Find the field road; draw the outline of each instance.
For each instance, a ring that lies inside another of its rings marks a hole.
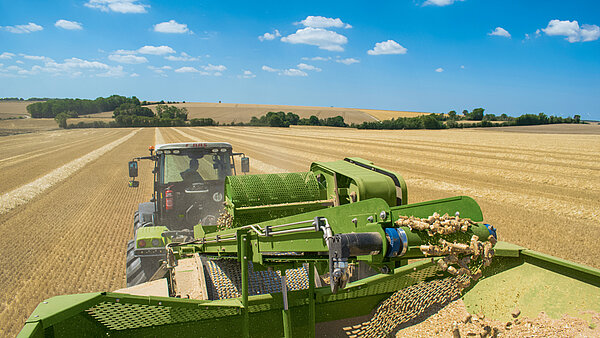
[[[318,127],[269,128],[244,127],[183,127],[173,128],[60,130],[0,137],[3,155],[0,159],[0,231],[0,267],[3,277],[0,281],[0,336],[14,336],[36,305],[44,299],[61,294],[114,290],[125,286],[125,244],[132,236],[132,216],[138,203],[149,200],[152,190],[151,162],[140,162],[140,188],[128,188],[127,161],[133,157],[146,155],[148,146],[157,143],[181,142],[197,140],[230,142],[236,152],[243,152],[250,157],[251,172],[256,173],[307,171],[312,161],[332,161],[355,155],[370,160],[377,165],[397,171],[405,178],[409,187],[409,203],[458,195],[474,197],[482,207],[486,221],[496,226],[501,239],[553,255],[600,268],[600,249],[595,241],[600,235],[600,135],[512,133],[476,130],[410,131],[372,131]]]

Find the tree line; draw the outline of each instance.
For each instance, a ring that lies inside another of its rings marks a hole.
[[[134,96],[130,98],[118,95],[113,95],[107,98],[99,97],[94,100],[84,99],[50,99],[44,102],[38,102],[27,106],[27,110],[32,118],[55,118],[58,114],[70,112],[71,114],[84,115],[110,111],[114,110],[118,107],[126,103],[132,104],[139,107],[141,104],[138,98]]]
[[[581,123],[581,118],[579,114],[572,117],[549,116],[544,113],[534,114],[524,114],[517,117],[511,117],[506,114],[502,114],[498,116],[494,114],[485,114],[485,108],[475,108],[470,112],[466,110],[462,111],[462,116],[453,110],[446,114],[435,114],[423,115],[415,117],[404,117],[374,122],[366,122],[352,126],[361,129],[435,129],[458,128],[487,127],[497,127],[567,123]],[[456,121],[474,121],[460,123]]]
[[[313,115],[308,118],[300,118],[297,114],[290,112],[286,113],[282,111],[277,112],[268,112],[264,115],[257,117],[253,116],[249,123],[237,123],[233,125],[259,126],[282,127],[288,127],[291,125],[304,125],[321,126],[344,127],[348,127],[342,116],[328,117],[320,120],[317,116]]]
[[[169,127],[192,126],[214,126],[219,124],[210,118],[195,118],[188,121],[188,111],[186,107],[181,108],[160,104],[155,107],[156,112],[149,108],[130,102],[126,102],[114,109],[113,114],[114,121],[107,122],[101,121],[86,122],[82,121],[74,124],[68,124],[67,119],[77,117],[77,114],[72,112],[63,112],[58,114],[55,118],[60,128],[100,128],[123,127]]]

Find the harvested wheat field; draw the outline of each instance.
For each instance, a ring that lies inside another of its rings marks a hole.
[[[297,114],[302,118],[307,118],[314,115],[322,119],[328,117],[343,116],[346,123],[359,123],[384,119],[388,119],[392,117],[411,117],[421,115],[427,113],[396,111],[372,110],[366,109],[323,107],[273,105],[245,104],[217,103],[197,103],[188,102],[184,103],[173,104],[180,108],[184,107],[188,109],[190,119],[195,118],[212,118],[220,123],[243,122],[249,122],[252,116],[258,117],[269,112],[279,112],[277,111],[292,112]]]
[[[140,164],[140,188],[128,189],[127,161],[136,156],[146,155],[148,146],[155,143],[178,142],[197,140],[231,142],[235,151],[244,152],[251,158],[252,173],[307,171],[311,162],[338,160],[348,156],[359,156],[404,175],[409,187],[409,203],[457,195],[470,195],[481,205],[486,221],[498,227],[500,239],[598,268],[600,250],[596,243],[600,230],[597,225],[600,217],[600,134],[508,132],[504,130],[378,131],[316,127],[270,128],[236,127],[182,128],[111,129],[63,130],[1,137],[0,142],[4,155],[0,162],[0,172],[3,184],[0,188],[0,249],[0,269],[4,272],[0,285],[0,336],[11,336],[19,331],[28,315],[43,299],[62,294],[115,290],[125,286],[125,250],[127,241],[132,237],[132,216],[138,203],[149,200],[152,190],[151,168],[145,161]]]
[[[0,101],[0,119],[12,118],[17,117],[17,118],[22,116],[25,117],[29,117],[26,107],[31,104],[38,101]]]

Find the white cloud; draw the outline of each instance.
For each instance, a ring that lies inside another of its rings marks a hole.
[[[425,6],[429,5],[438,6],[445,6],[453,4],[455,2],[460,1],[464,1],[462,0],[427,0],[422,4]]]
[[[386,41],[378,42],[373,49],[366,52],[370,55],[396,54],[406,54],[408,50],[393,40],[388,40]]]
[[[313,58],[306,57],[302,57],[302,60],[311,61],[328,61],[332,59],[331,57],[322,57],[318,56],[316,57],[311,57]]]
[[[509,32],[503,28],[501,27],[496,27],[492,32],[488,33],[488,35],[493,36],[499,36],[504,37],[511,38],[511,36]]]
[[[68,30],[81,30],[83,29],[82,24],[78,22],[65,20],[61,19],[61,20],[56,21],[55,25],[56,27]]]
[[[121,49],[114,52],[113,53],[113,54],[130,55],[136,54],[137,52],[133,50],[125,50]]]
[[[272,33],[265,33],[262,35],[257,38],[261,41],[269,40],[273,40],[278,37],[281,37],[280,31],[276,30]]]
[[[168,46],[144,46],[137,50],[137,52],[142,54],[161,55],[175,53],[175,50]]]
[[[221,72],[226,70],[227,68],[223,65],[215,65],[209,64],[206,66],[202,66],[202,68],[206,71],[212,71]]]
[[[331,51],[342,51],[345,49],[341,46],[348,42],[348,39],[344,36],[335,32],[319,28],[306,27],[306,28],[297,30],[295,33],[281,38],[281,41],[294,44],[305,44],[317,46],[321,49]]]
[[[277,72],[280,70],[264,65],[263,65],[261,69],[264,71],[271,72]]]
[[[318,72],[322,71],[322,69],[314,66],[312,65],[307,64],[303,63],[301,63],[297,65],[297,68],[301,70],[315,71]]]
[[[184,52],[181,52],[179,56],[170,55],[165,57],[166,60],[173,61],[182,61],[186,62],[197,61],[201,58],[199,57],[193,57]]]
[[[119,77],[126,74],[123,70],[123,66],[112,66],[96,61],[91,61],[75,58],[66,59],[61,63],[46,57],[27,56],[31,59],[44,61],[43,66],[35,65],[29,70],[14,66],[10,69],[20,75],[33,75],[41,72],[48,73],[55,76],[71,76],[73,77],[82,75],[84,72],[88,72],[88,74],[105,77]]]
[[[23,64],[25,63],[21,60],[16,60],[15,62],[19,64]]]
[[[247,78],[247,79],[251,78],[255,78],[256,76],[256,75],[252,73],[252,72],[248,70],[244,70],[242,75],[237,76],[240,78]]]
[[[98,77],[121,77],[125,75],[125,73],[122,66],[116,66],[118,67],[113,67],[109,68],[106,72],[97,74]],[[77,74],[77,76],[79,75],[81,74]]]
[[[286,69],[279,73],[279,75],[290,76],[299,76],[304,77],[309,75],[307,73],[303,71],[298,69],[290,68],[291,69]]]
[[[148,66],[148,70],[149,69],[158,74],[165,77],[168,76],[165,74],[165,70],[168,70],[173,69],[169,66],[156,67],[154,66]]]
[[[348,24],[343,23],[341,19],[337,18],[329,18],[321,16],[307,16],[307,18],[299,22],[303,25],[307,27],[318,28],[326,28],[330,27],[341,28],[352,28],[352,26]]]
[[[182,67],[175,70],[176,73],[198,73],[201,72],[197,69],[193,67]]]
[[[461,69],[465,69],[465,66],[463,65],[460,66]]]
[[[131,54],[110,54],[108,58],[109,60],[121,63],[132,64],[136,64],[148,62],[147,58],[146,58],[142,56],[138,56]]]
[[[169,33],[179,34],[188,33],[186,32],[193,33],[188,29],[187,24],[182,24],[178,23],[174,20],[171,20],[167,22],[164,22],[154,25],[154,32]]]
[[[592,25],[584,24],[580,26],[576,20],[570,21],[563,21],[554,19],[549,22],[546,28],[541,29],[547,36],[565,36],[567,41],[572,43],[577,42],[581,42],[594,41],[600,39],[600,27],[596,25]]]
[[[350,65],[355,63],[359,63],[360,61],[358,59],[352,58],[346,58],[344,59],[340,59],[336,60],[336,62],[345,64],[346,65]]]
[[[51,58],[44,56],[26,55],[24,54],[18,54],[21,56],[25,59],[29,60],[40,61],[53,61]]]
[[[444,69],[440,67],[436,69],[435,68],[435,72],[436,72],[440,73],[444,71]]]
[[[151,6],[143,4],[136,0],[90,0],[84,4],[87,7],[95,9],[99,9],[104,12],[109,12],[109,11],[121,13],[147,13],[146,8]]]
[[[15,56],[15,54],[8,52],[2,52],[4,53],[0,54],[0,59],[10,59]]]
[[[131,75],[130,73],[130,77],[139,77],[140,75],[136,73],[132,73]]]
[[[0,26],[0,27],[9,32],[17,34],[30,33],[43,30],[43,27],[34,23],[31,23],[31,22],[26,25],[4,26],[5,27]]]

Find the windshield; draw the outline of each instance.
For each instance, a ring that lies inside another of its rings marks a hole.
[[[219,152],[213,152],[213,149],[170,151],[165,151],[163,159],[163,172],[162,183],[172,183],[185,181],[191,183],[195,183],[207,181],[211,181],[224,180],[226,176],[231,175],[230,157],[231,153],[227,148],[219,149],[214,148]]]

